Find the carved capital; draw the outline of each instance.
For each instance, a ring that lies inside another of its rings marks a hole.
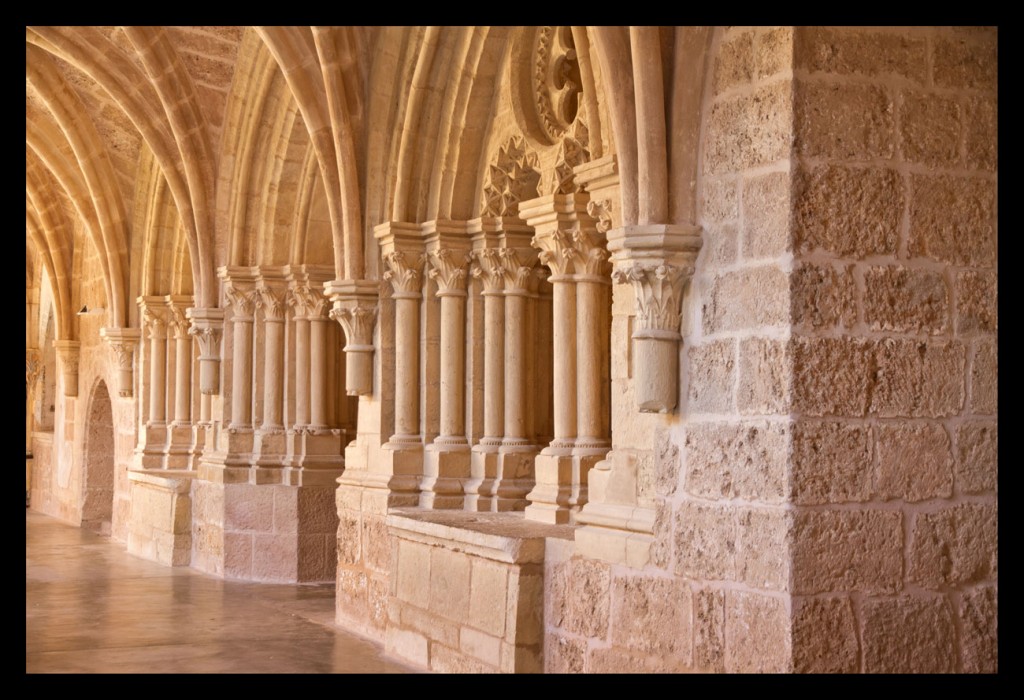
[[[533,291],[537,282],[536,268],[537,254],[532,251],[524,251],[512,248],[503,248],[498,250],[501,259],[504,278],[504,288],[506,293],[525,293]]]
[[[188,332],[190,323],[186,317],[186,308],[172,304],[168,304],[167,321],[168,332],[173,334],[176,339],[185,337]]]
[[[403,251],[393,251],[382,256],[387,269],[382,277],[392,285],[395,298],[419,298],[421,293],[422,279],[422,271],[426,256],[422,254],[408,254]]]
[[[220,343],[222,332],[222,327],[217,327],[210,325],[197,325],[196,320],[193,319],[192,325],[189,329],[189,334],[195,338],[199,347],[200,356],[199,360],[220,360]]]
[[[294,308],[295,317],[305,319],[323,317],[328,301],[326,297],[318,290],[304,284],[296,284],[291,288],[286,302]]]
[[[55,340],[54,345],[64,379],[64,395],[70,397],[78,396],[78,378],[80,345],[79,341]]]
[[[680,327],[682,294],[685,284],[693,275],[693,267],[670,264],[644,263],[635,262],[630,265],[622,265],[613,270],[613,279],[619,283],[632,283],[636,295],[637,315],[638,325],[634,332],[634,338],[646,332],[653,331],[652,336],[678,337]]]
[[[134,351],[138,344],[141,334],[137,329],[104,328],[100,330],[100,334],[109,344],[114,356],[117,370],[116,375],[116,389],[120,397],[131,397],[133,392],[133,363]]]
[[[223,310],[218,308],[211,309],[189,308],[186,313],[191,322],[189,333],[195,338],[199,348],[200,374],[200,392],[205,395],[218,394],[219,388],[220,344],[223,327]]]
[[[498,293],[504,288],[505,270],[499,249],[489,248],[475,251],[473,255],[474,261],[471,271],[473,276],[481,281],[484,294]]]
[[[161,340],[167,338],[167,327],[168,315],[166,309],[162,309],[146,304],[143,310],[143,326],[148,338],[152,340]]]
[[[283,320],[285,312],[285,292],[270,286],[263,282],[257,286],[254,302],[255,307],[263,311],[265,319],[269,321],[278,321]]]
[[[611,226],[612,220],[612,204],[611,199],[606,198],[599,200],[592,200],[587,203],[587,212],[592,218],[596,220],[596,230],[601,233],[607,233]]]
[[[224,290],[225,296],[232,311],[232,316],[251,319],[253,317],[259,295],[257,291],[248,285],[240,284],[235,282],[229,278],[225,284]]]
[[[377,312],[377,305],[371,306],[345,306],[332,308],[329,313],[330,317],[338,322],[343,328],[347,340],[346,351],[350,346],[364,348],[368,347],[372,350],[373,334]]]
[[[438,296],[453,294],[465,295],[467,267],[471,259],[470,255],[467,251],[448,248],[440,248],[427,254],[427,259],[430,265],[429,274],[430,278],[435,280],[438,286]]]
[[[42,370],[42,365],[40,353],[37,349],[26,349],[26,384],[29,389],[34,385]]]
[[[580,252],[574,239],[574,231],[559,228],[549,235],[538,235],[533,238],[532,245],[540,250],[539,257],[540,261],[551,269],[552,275],[563,276],[573,274],[576,270],[576,263],[580,256]]]

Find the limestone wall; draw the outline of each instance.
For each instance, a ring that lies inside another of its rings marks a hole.
[[[794,40],[794,154],[792,225],[795,258],[790,287],[793,334],[791,345],[793,432],[788,495],[793,505],[793,665],[797,671],[938,672],[995,670],[997,578],[996,137],[996,39],[994,30],[901,29],[897,30],[799,29]]]

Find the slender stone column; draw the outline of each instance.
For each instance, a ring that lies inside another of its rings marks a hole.
[[[141,336],[141,330],[136,328],[101,328],[100,334],[109,344],[113,352],[118,372],[116,389],[120,397],[130,397],[133,393],[133,366],[134,350],[138,346]]]
[[[255,301],[256,307],[262,310],[265,330],[264,372],[263,383],[263,417],[261,428],[265,430],[283,430],[284,327],[285,304],[283,291],[270,284],[265,279],[258,282],[258,296]]]
[[[295,346],[294,356],[295,368],[295,412],[294,429],[301,429],[310,424],[310,329],[309,310],[315,302],[313,295],[317,292],[310,289],[308,285],[292,283],[288,302],[294,310]]]
[[[340,324],[345,332],[346,344],[343,349],[346,355],[346,391],[348,395],[371,395],[373,391],[373,357],[374,351],[373,338],[377,314],[378,282],[374,280],[335,280],[324,284],[324,291],[333,305],[329,316]]]
[[[503,293],[505,274],[499,249],[486,248],[475,251],[472,275],[481,281],[484,300],[484,396],[483,437],[472,449],[471,478],[466,487],[466,508],[470,510],[488,511],[492,509],[495,480],[497,476],[498,451],[504,434],[504,417],[505,305]]]
[[[145,326],[148,335],[150,348],[150,385],[149,424],[160,424],[166,422],[166,341],[167,337],[166,318],[164,311],[147,305],[146,311]]]
[[[440,357],[439,433],[425,450],[420,506],[431,508],[462,508],[464,504],[463,484],[471,472],[469,443],[466,437],[465,404],[465,334],[466,274],[470,257],[464,223],[446,222],[430,222],[424,226],[428,229],[428,245],[431,249],[425,258],[429,265],[428,275],[436,282],[441,314],[439,347]],[[456,226],[462,230],[451,231]]]
[[[396,315],[395,328],[395,431],[388,442],[395,446],[420,444],[418,403],[419,391],[419,305],[421,297],[421,280],[422,260],[421,256],[400,251],[393,251],[383,256],[386,267],[384,278],[392,284]]]
[[[199,308],[188,308],[186,314],[192,323],[189,332],[196,340],[199,346],[200,386],[200,392],[204,397],[220,393],[221,338],[223,329],[224,310],[220,308],[203,309]],[[210,420],[207,415],[204,421]]]
[[[252,388],[253,382],[252,357],[253,328],[256,293],[251,275],[235,274],[228,273],[226,277],[225,294],[231,306],[233,332],[231,421],[228,429],[248,431],[252,429]]]
[[[309,309],[310,335],[310,430],[324,430],[328,429],[327,414],[327,361],[328,319],[326,313],[327,299],[320,296]]]
[[[191,418],[191,375],[192,355],[191,338],[189,334],[189,325],[185,315],[185,309],[170,303],[169,319],[171,331],[175,341],[175,387],[173,420],[176,424],[185,425],[189,423]]]
[[[554,389],[554,439],[545,452],[549,454],[559,454],[573,447],[577,433],[577,336],[576,285],[573,273],[573,261],[577,253],[572,243],[572,233],[564,230],[558,230],[544,241],[547,246],[540,254],[541,261],[550,268],[552,274],[549,279],[553,289],[553,344],[554,366],[553,377]]]
[[[606,449],[610,443],[609,436],[605,434],[604,397],[606,390],[604,369],[607,361],[607,343],[606,312],[609,306],[610,267],[606,262],[609,256],[602,240],[584,231],[577,231],[574,242],[579,253],[576,264],[577,317],[576,321],[577,339],[577,432],[576,447],[580,449]]]

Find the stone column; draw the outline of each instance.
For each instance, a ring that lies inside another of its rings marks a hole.
[[[470,510],[488,511],[492,509],[494,484],[497,474],[497,457],[504,433],[504,379],[505,305],[503,293],[505,274],[499,250],[493,247],[475,251],[472,274],[482,282],[484,303],[484,437],[474,446],[471,467],[471,478],[466,487],[466,507]]]
[[[466,274],[469,261],[468,238],[464,231],[454,235],[462,245],[458,247],[437,247],[427,254],[429,265],[429,276],[437,282],[441,311],[440,346],[440,411],[439,434],[427,449],[424,459],[424,477],[421,487],[420,506],[431,508],[462,508],[464,503],[463,482],[470,474],[469,444],[465,434],[465,334]],[[446,246],[443,233],[433,245]]]
[[[327,420],[327,361],[328,319],[326,313],[327,300],[321,296],[309,310],[310,334],[310,429],[316,431],[326,430],[329,426]]]
[[[388,443],[397,448],[407,445],[419,445],[421,441],[418,407],[419,385],[419,304],[421,297],[421,281],[422,257],[414,253],[408,254],[403,251],[394,251],[385,255],[384,260],[386,267],[384,278],[392,285],[395,304],[395,429]]]
[[[155,307],[147,306],[145,328],[148,334],[150,349],[149,362],[150,378],[149,424],[162,424],[166,422],[166,359],[167,339],[166,316],[164,311]]]
[[[113,352],[117,369],[117,382],[116,391],[120,397],[131,397],[133,393],[133,366],[134,352],[139,343],[141,336],[141,330],[136,328],[103,328],[99,331],[101,336],[109,344]]]
[[[167,458],[165,465],[167,469],[186,469],[190,466],[195,443],[191,420],[191,376],[192,356],[191,337],[189,333],[189,324],[186,314],[189,305],[192,301],[191,297],[183,296],[167,296],[168,342],[168,354],[174,346],[174,372],[172,412],[169,417]]]
[[[202,309],[198,308],[190,308],[185,312],[191,323],[189,332],[196,340],[199,346],[200,386],[200,392],[204,397],[220,393],[221,336],[223,329],[224,310],[219,308]],[[208,416],[202,420],[209,420]]]
[[[602,350],[603,316],[600,312],[601,294],[598,289],[577,290],[579,278],[585,287],[602,285],[597,279],[604,241],[595,228],[594,221],[586,212],[588,197],[585,193],[549,195],[520,203],[520,215],[537,231],[532,245],[540,250],[540,261],[550,268],[553,293],[553,356],[554,439],[536,458],[536,485],[529,495],[526,518],[545,522],[562,523],[571,521],[587,497],[587,471],[599,459],[600,447],[594,446],[602,437],[602,370],[605,354]],[[593,430],[597,435],[582,434],[580,429]]]
[[[265,329],[263,416],[261,427],[266,430],[283,430],[284,325],[285,304],[283,292],[272,287],[265,280],[261,280],[258,287],[259,296],[256,301],[256,307],[262,310]]]
[[[310,424],[310,324],[308,313],[315,300],[313,296],[316,292],[307,285],[292,282],[288,303],[293,307],[295,336],[294,364],[295,368],[295,414],[293,430],[301,430]]]
[[[229,273],[224,278],[224,293],[231,310],[231,329],[232,339],[231,362],[231,419],[227,429],[248,431],[252,430],[253,348],[253,316],[256,305],[256,293],[252,276],[243,272]]]

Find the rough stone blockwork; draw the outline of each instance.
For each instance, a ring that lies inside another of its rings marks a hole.
[[[792,446],[790,494],[796,507],[793,563],[793,662],[797,671],[942,672],[996,670],[996,627],[983,613],[996,606],[997,516],[996,334],[998,330],[996,260],[995,29],[797,29],[794,47],[794,142],[796,165],[793,194],[795,273],[792,277],[794,438]]]

